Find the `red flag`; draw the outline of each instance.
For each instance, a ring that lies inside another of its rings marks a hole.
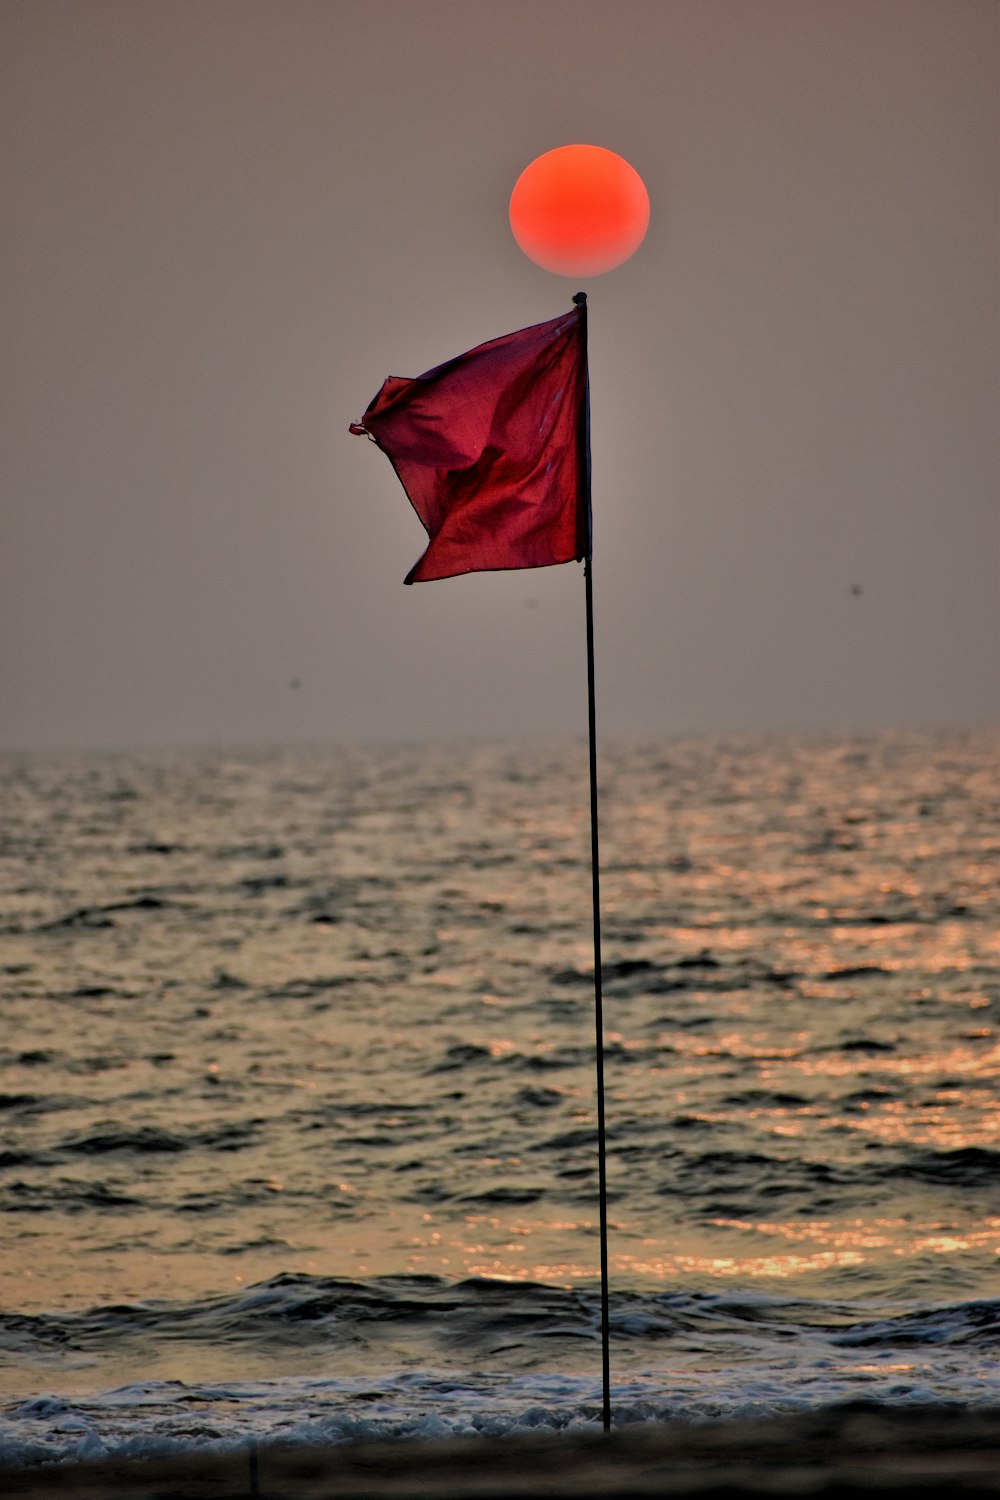
[[[578,560],[589,554],[589,522],[586,471],[587,370],[585,308],[578,306],[564,316],[494,339],[415,378],[389,377],[351,432],[369,435],[389,458],[430,539],[425,552],[406,577],[407,584],[477,571],[530,568]]]

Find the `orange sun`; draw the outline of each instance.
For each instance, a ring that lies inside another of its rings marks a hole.
[[[603,273],[623,263],[635,252],[646,234],[650,213],[648,193],[641,178],[631,165],[611,150],[589,145],[569,145],[546,152],[528,165],[517,180],[510,201],[510,224],[517,243],[530,259],[551,272],[574,277]]]

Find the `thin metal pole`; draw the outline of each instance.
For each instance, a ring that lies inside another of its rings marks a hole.
[[[603,1428],[608,1431],[611,1425],[610,1391],[609,1289],[605,1104],[600,889],[596,746],[595,680],[594,667],[592,558],[585,559],[588,673],[588,703],[594,964],[599,1191],[600,1229],[602,1374],[603,1378]]]
[[[601,1319],[603,1414],[603,1430],[609,1432],[611,1425],[610,1384],[610,1336],[604,1054],[598,801],[596,746],[596,716],[591,495],[590,415],[588,376],[581,437],[586,509],[586,555],[584,560],[587,654],[589,756],[595,1020],[601,1287]],[[585,356],[587,335],[587,301],[585,293],[577,293],[572,300],[581,308]]]

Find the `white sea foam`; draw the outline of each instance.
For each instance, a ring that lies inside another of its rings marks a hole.
[[[458,1381],[441,1373],[410,1372],[379,1380],[375,1389],[350,1381],[291,1378],[216,1385],[148,1382],[121,1387],[76,1401],[46,1395],[7,1404],[0,1412],[0,1465],[12,1466],[83,1459],[233,1450],[250,1444],[323,1444],[376,1439],[521,1434],[541,1429],[590,1429],[600,1424],[600,1387],[594,1379],[554,1374]],[[630,1376],[613,1384],[614,1425],[668,1419],[702,1420],[792,1413],[858,1398],[905,1405],[954,1404],[1000,1406],[1000,1368],[953,1361],[912,1368],[904,1375],[885,1357],[872,1361],[858,1358],[783,1371],[721,1370],[679,1378],[666,1372]]]

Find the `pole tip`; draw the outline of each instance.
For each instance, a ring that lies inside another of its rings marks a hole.
[[[585,305],[587,301],[587,294],[584,292],[578,292],[572,296],[572,302],[577,305]]]

